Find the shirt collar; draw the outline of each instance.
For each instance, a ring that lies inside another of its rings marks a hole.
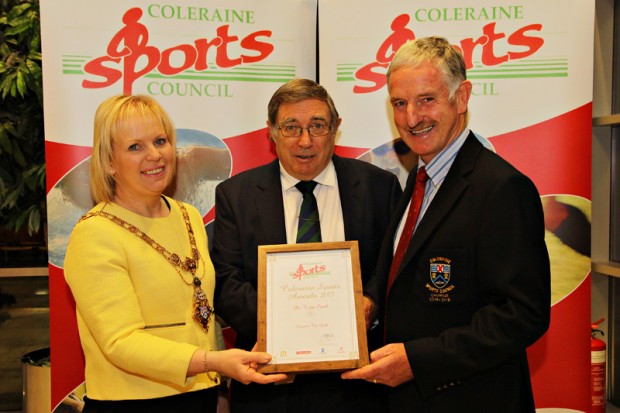
[[[420,157],[418,161],[418,168],[425,166],[430,181],[437,187],[445,178],[455,158],[470,132],[468,128],[465,128],[453,142],[452,142],[445,148],[426,165]]]
[[[335,168],[331,160],[321,173],[313,179],[315,181],[324,186],[330,186],[335,187],[337,184],[337,180]],[[284,168],[280,161],[280,173],[283,190],[286,191],[294,187],[300,180],[290,175]]]

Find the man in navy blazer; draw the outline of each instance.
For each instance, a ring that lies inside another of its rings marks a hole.
[[[423,185],[424,199],[414,232],[401,263],[394,268],[395,277],[389,292],[387,286],[394,252],[399,241],[418,172],[413,170],[389,229],[379,257],[376,282],[366,290],[378,304],[384,317],[386,345],[371,353],[371,365],[343,374],[343,378],[360,379],[388,387],[389,412],[412,412],[531,413],[535,412],[526,351],[548,328],[550,313],[550,265],[544,238],[544,222],[540,197],[532,181],[494,153],[484,147],[468,128],[468,102],[473,85],[466,79],[465,63],[460,53],[443,38],[433,37],[413,40],[399,49],[388,70],[388,87],[395,125],[407,146],[420,157],[417,169],[424,168],[430,179]]]
[[[366,162],[334,156],[335,137],[341,121],[332,100],[323,87],[308,79],[295,79],[281,86],[269,101],[267,123],[278,157],[275,161],[232,177],[216,187],[216,210],[211,257],[216,269],[215,312],[237,332],[236,346],[251,350],[257,338],[257,246],[262,245],[295,243],[298,214],[302,196],[295,186],[296,182],[313,180],[319,182],[313,193],[317,199],[323,241],[358,240],[363,284],[369,282],[390,217],[402,192],[396,176]],[[297,375],[292,383],[275,386],[252,386],[233,382],[231,389],[231,408],[232,412],[344,412],[380,412],[385,410],[384,391],[371,384],[341,380],[339,373]],[[369,335],[369,347],[377,347],[382,339],[382,329],[376,327]],[[370,313],[370,301],[366,298],[365,309]]]

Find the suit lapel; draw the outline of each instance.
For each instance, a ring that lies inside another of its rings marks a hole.
[[[402,271],[420,249],[427,239],[432,236],[433,232],[446,216],[450,212],[462,193],[470,185],[466,177],[473,169],[477,158],[480,152],[483,148],[477,138],[471,132],[461,148],[445,179],[430,205],[428,207],[413,236],[398,273]],[[413,190],[413,184],[407,186],[409,199]],[[403,212],[402,210],[399,215],[402,216]],[[416,170],[411,173],[415,174]]]
[[[361,239],[361,235],[360,231],[362,227],[359,223],[361,222],[363,210],[361,187],[359,177],[352,173],[342,161],[342,159],[334,155],[332,159],[335,167],[337,177],[340,200],[344,224],[345,240]]]
[[[253,207],[257,212],[259,223],[257,223],[261,229],[259,236],[262,238],[257,240],[259,245],[287,244],[281,182],[280,178],[279,163],[277,159],[269,164],[264,173],[258,180],[253,201]],[[252,204],[248,203],[248,206]]]

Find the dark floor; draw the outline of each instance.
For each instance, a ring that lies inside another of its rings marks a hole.
[[[32,276],[47,272],[40,269],[33,269],[21,268],[12,270],[1,267],[0,272],[0,412],[22,412],[22,373],[24,364],[22,358],[34,351],[49,347],[49,308],[48,279],[47,275]]]

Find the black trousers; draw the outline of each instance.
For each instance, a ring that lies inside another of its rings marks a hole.
[[[293,383],[276,385],[272,384],[264,385],[252,383],[246,385],[233,380],[230,391],[232,413],[387,413],[387,402],[385,393],[386,385],[369,383],[362,380],[344,380],[340,378],[340,372],[335,373],[320,373],[298,374]]]
[[[83,413],[169,413],[173,412],[178,413],[216,413],[218,392],[216,387],[209,389],[185,393],[177,395],[151,399],[107,401],[95,400],[85,397],[85,402]]]

